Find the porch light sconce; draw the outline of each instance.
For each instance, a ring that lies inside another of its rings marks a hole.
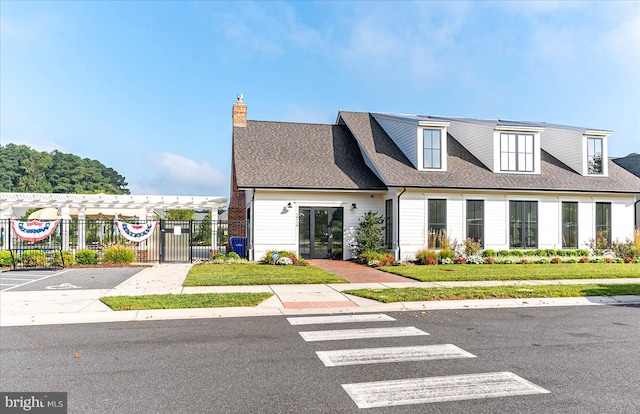
[[[292,208],[292,204],[293,203],[289,202],[286,207],[287,209],[291,209]]]
[[[356,203],[352,203],[351,207],[352,207],[353,210],[357,209],[357,207]]]

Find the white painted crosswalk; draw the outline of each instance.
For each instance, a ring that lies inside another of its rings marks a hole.
[[[510,372],[488,373],[448,376],[386,381],[382,381],[341,385],[351,397],[359,408],[383,407],[412,404],[441,402],[535,394],[549,393],[549,391],[530,382]]]
[[[368,408],[467,400],[550,393],[551,392],[511,372],[492,372],[462,375],[444,376],[342,384],[343,388],[359,408]],[[316,351],[317,356],[326,367],[336,367],[368,364],[413,362],[465,358],[476,358],[476,356],[452,344],[432,344],[428,345],[349,349],[324,351]],[[304,331],[299,333],[306,342],[350,340],[414,336],[429,336],[430,334],[412,326],[397,327]],[[338,324],[364,322],[372,323],[381,322],[392,322],[396,320],[388,315],[342,315],[288,318],[290,325]]]
[[[428,335],[430,334],[414,327],[391,327],[389,328],[373,328],[355,329],[333,330],[314,331],[298,332],[306,342],[357,339],[380,338],[396,337],[413,336]]]
[[[356,315],[341,315],[325,316],[303,317],[294,317],[286,318],[291,325],[306,325],[319,324],[342,323],[374,322],[389,321],[394,321],[397,319],[384,314],[360,314]]]
[[[459,348],[452,344],[440,344],[434,345],[395,347],[370,348],[328,351],[316,351],[316,353],[326,367],[380,363],[402,362],[462,358],[475,358],[476,356]]]

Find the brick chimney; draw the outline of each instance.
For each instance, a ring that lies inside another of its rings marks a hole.
[[[246,127],[247,123],[247,105],[243,103],[242,98],[243,100],[243,95],[238,93],[237,98],[237,102],[233,105],[232,109],[232,113],[233,127]]]

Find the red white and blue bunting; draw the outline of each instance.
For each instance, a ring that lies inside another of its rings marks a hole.
[[[39,222],[41,221],[34,220],[26,222],[22,221],[11,220],[11,227],[18,238],[28,242],[37,242],[45,239],[51,235],[55,230],[59,221]]]
[[[145,240],[150,237],[153,232],[157,226],[159,222],[157,221],[152,222],[144,224],[131,224],[124,222],[119,221],[115,221],[117,229],[123,237],[130,241],[135,242],[140,242]]]

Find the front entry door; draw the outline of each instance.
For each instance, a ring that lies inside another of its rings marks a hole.
[[[330,259],[343,260],[343,208],[307,207],[301,207],[299,215],[299,251],[302,258],[309,259]]]

